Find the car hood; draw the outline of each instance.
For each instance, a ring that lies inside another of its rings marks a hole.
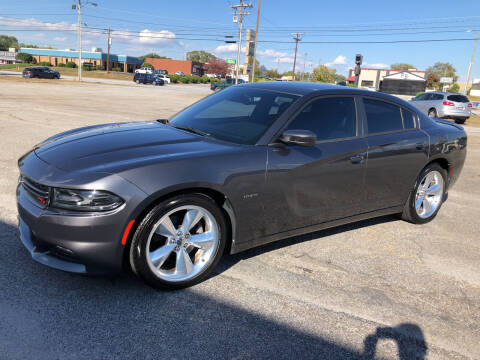
[[[66,171],[74,171],[85,170],[109,172],[114,172],[152,162],[170,161],[176,158],[197,156],[210,152],[214,152],[230,146],[204,137],[186,132],[158,122],[132,122],[130,123],[117,123],[80,128],[56,135],[35,146],[35,152],[38,157],[49,164]]]

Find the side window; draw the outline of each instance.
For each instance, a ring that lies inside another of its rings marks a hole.
[[[365,106],[365,110],[367,118],[367,122],[368,134],[373,134],[394,131],[403,129],[402,119],[399,106],[382,101],[365,98],[363,100]]]
[[[426,93],[424,99],[422,100],[433,100],[434,98],[434,94]]]
[[[421,94],[416,97],[415,98],[416,101],[420,101],[425,99],[426,93],[423,93]]]
[[[433,99],[436,100],[444,100],[444,95],[440,94],[434,94]]]
[[[415,128],[414,114],[410,111],[402,108],[402,111],[404,123],[404,128],[407,129],[411,129]]]
[[[319,141],[352,137],[356,135],[356,120],[355,103],[353,97],[329,97],[315,100],[307,105],[294,119],[289,125],[287,129],[294,130],[309,130],[316,134]]]

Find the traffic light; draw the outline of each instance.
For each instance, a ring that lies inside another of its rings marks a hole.
[[[360,54],[356,54],[355,60],[355,64],[357,65],[361,65],[363,60],[363,56]]]

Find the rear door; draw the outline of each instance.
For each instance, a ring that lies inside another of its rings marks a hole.
[[[376,98],[363,97],[363,117],[368,149],[365,184],[366,194],[366,211],[372,211],[387,208],[404,204],[419,172],[427,161],[429,140],[426,134],[417,127],[418,118],[413,112],[394,103]]]
[[[356,100],[354,96],[322,96],[309,101],[293,118],[284,130],[309,130],[317,134],[317,144],[311,148],[296,145],[270,146],[268,150],[268,169],[266,187],[266,200],[265,205],[270,215],[266,222],[266,235],[287,231],[353,215],[362,211],[364,195],[365,158],[367,147],[366,140],[361,136],[362,130],[358,125]]]

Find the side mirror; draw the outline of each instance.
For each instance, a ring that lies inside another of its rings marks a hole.
[[[280,137],[280,141],[286,144],[296,145],[308,147],[315,146],[317,139],[316,135],[312,132],[308,130],[286,130]]]

